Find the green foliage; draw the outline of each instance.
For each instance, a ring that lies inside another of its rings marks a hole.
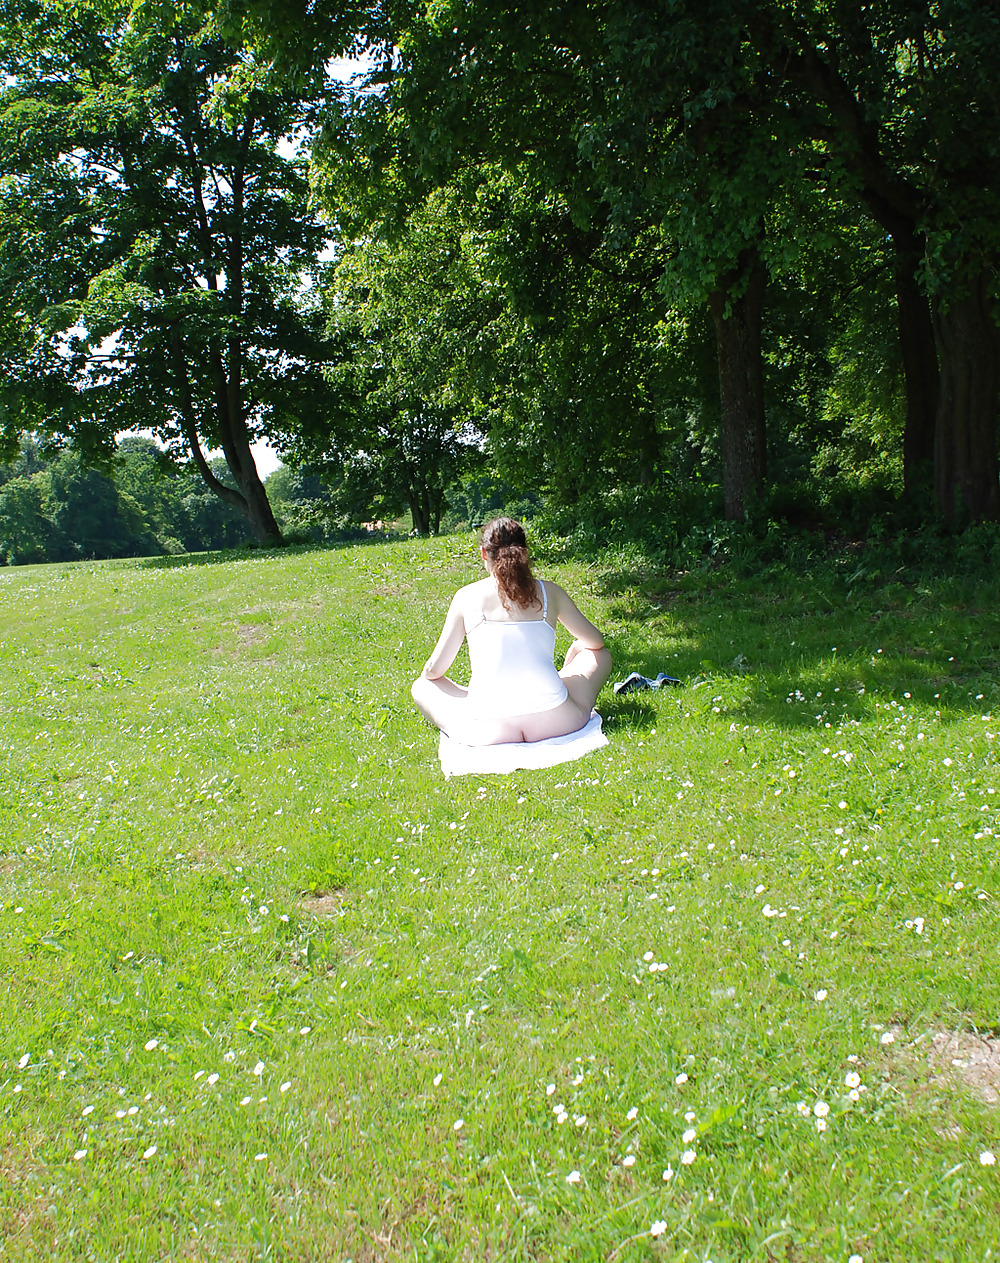
[[[362,241],[344,247],[325,295],[333,344],[338,348],[338,359],[327,368],[328,383],[338,406],[330,419],[325,417],[291,452],[311,464],[324,465],[336,509],[351,521],[394,519],[407,509],[419,534],[439,531],[449,485],[479,461],[482,447],[482,406],[478,399],[476,343],[489,342],[493,324],[507,314],[480,274],[449,197],[435,197],[408,221],[405,233],[394,242]]]
[[[281,466],[268,476],[266,485],[270,501],[274,506],[284,537],[291,542],[305,542],[326,543],[364,537],[365,532],[359,529],[355,520],[343,510],[342,502],[338,498],[336,476],[332,490],[322,475],[332,470],[321,466],[314,468]]]
[[[445,530],[457,530],[479,527],[492,518],[504,515],[523,521],[532,519],[542,508],[541,497],[536,493],[530,492],[526,494],[489,472],[474,472],[463,477],[448,490],[449,512],[442,523]]]
[[[822,490],[845,498],[877,484],[892,502],[902,493],[902,447],[906,410],[891,257],[884,236],[843,206],[839,208],[837,257],[815,250],[803,256],[796,274],[769,288],[764,317],[766,403],[769,433],[769,484],[781,495],[811,499],[821,511],[827,499]]]
[[[920,464],[936,450],[938,508],[951,517],[961,499],[972,514],[997,513],[995,415],[997,212],[1000,183],[992,58],[998,19],[991,9],[962,0],[936,7],[821,5],[805,13],[786,3],[616,3],[597,10],[561,3],[497,7],[473,2],[388,9],[388,28],[372,27],[370,38],[393,50],[394,67],[375,90],[340,101],[318,156],[325,197],[353,232],[395,234],[432,187],[458,189],[467,207],[492,202],[498,221],[484,252],[519,322],[501,357],[511,391],[487,416],[493,459],[501,476],[539,470],[547,494],[581,501],[586,477],[559,438],[566,427],[613,485],[629,480],[616,456],[631,449],[647,482],[651,469],[675,464],[685,428],[736,465],[730,437],[743,418],[729,399],[717,410],[704,381],[689,409],[651,330],[666,307],[668,326],[691,321],[709,296],[729,316],[742,295],[736,263],[750,252],[767,266],[773,295],[784,293],[780,336],[764,349],[775,397],[767,408],[773,471],[786,492],[803,476],[836,467],[844,489],[869,484],[898,490],[903,482],[930,519],[936,510],[920,481]],[[907,375],[903,400],[895,304],[899,303],[909,357],[935,358],[928,295],[936,302],[943,389],[936,449],[929,437],[936,381]],[[852,271],[855,286],[879,276],[873,301],[829,303]],[[965,433],[976,434],[974,458],[962,453]],[[616,293],[589,269],[614,276]]]
[[[142,510],[131,495],[118,487],[106,476],[95,470],[84,467],[77,452],[66,452],[55,460],[48,470],[52,522],[59,534],[75,555],[90,558],[104,558],[116,556],[141,555],[157,550],[156,541]]]
[[[60,556],[57,528],[49,515],[50,490],[46,476],[36,474],[29,477],[22,475],[11,478],[0,485],[0,561],[7,565],[36,563],[54,559]]]
[[[533,525],[549,556],[575,555],[594,558],[602,556],[608,549],[621,549],[660,562],[689,547],[691,539],[701,539],[703,532],[716,524],[721,510],[721,493],[718,485],[692,480],[671,480],[666,477],[647,487],[595,487],[586,499],[574,504],[558,505],[547,504],[533,519]]]
[[[174,553],[245,546],[251,539],[244,517],[209,490],[200,474],[188,468],[175,479],[173,493],[179,501],[179,512],[175,513],[171,526],[171,534],[163,540],[164,551]],[[217,458],[209,464],[214,475],[221,482],[230,476],[223,460]],[[171,541],[178,541],[182,547],[176,549]]]
[[[20,457],[9,466],[0,468],[0,561],[10,565],[68,560],[167,554],[244,545],[249,540],[244,518],[213,495],[196,472],[179,470],[167,453],[148,437],[125,436],[112,461],[101,469],[87,466],[75,449],[43,455],[33,439],[24,441]],[[215,461],[215,475],[221,479],[228,476],[223,460]]]
[[[280,143],[306,130],[320,87],[285,83],[246,46],[227,39],[214,6],[199,1],[160,9],[137,6],[40,4],[2,28],[5,86],[0,97],[0,276],[6,308],[5,428],[38,430],[73,440],[80,451],[110,454],[115,432],[146,427],[172,448],[186,448],[213,492],[245,513],[260,538],[276,531],[253,464],[249,442],[264,432],[276,437],[298,426],[305,410],[322,408],[322,319],[300,289],[325,240],[326,231],[309,204],[305,158]],[[225,452],[232,479],[217,480],[202,456],[202,443]]]
[[[0,338],[8,371],[0,395],[0,443],[11,456],[25,426],[69,440],[81,456],[110,458],[116,432],[143,425],[173,452],[187,448],[211,492],[247,515],[258,539],[328,538],[351,524],[408,515],[420,533],[476,519],[482,506],[463,490],[480,477],[498,479],[527,510],[544,500],[550,528],[581,539],[622,538],[631,514],[642,546],[679,547],[684,521],[702,523],[722,484],[728,513],[740,439],[754,437],[739,512],[857,530],[881,507],[897,523],[904,484],[912,521],[935,517],[921,462],[937,451],[936,492],[942,513],[990,516],[1000,502],[995,465],[999,149],[993,52],[998,15],[968,0],[928,6],[708,2],[549,4],[311,5],[195,0],[171,7],[42,1],[0,15]],[[123,465],[118,525],[103,539],[61,492],[10,491],[11,554],[40,555],[39,515],[63,514],[99,553],[113,537],[154,540],[169,551],[226,534],[221,515],[192,500],[185,528],[142,475],[142,496]],[[918,434],[911,356],[902,356],[898,326],[916,313],[933,360],[932,302],[944,383],[936,449],[928,426]],[[719,393],[717,360],[759,269],[767,271],[761,358],[749,327],[743,391]],[[283,504],[276,521],[249,454],[250,440],[267,432],[295,466],[322,471],[325,489],[312,496],[275,483]],[[331,57],[349,51],[368,55],[368,80],[357,90],[330,80]],[[763,367],[767,470],[755,418],[757,366]],[[202,449],[222,448],[229,474],[211,466]]]

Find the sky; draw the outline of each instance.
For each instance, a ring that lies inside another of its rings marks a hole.
[[[259,476],[263,479],[281,465],[281,460],[265,438],[251,445],[251,449]],[[222,453],[212,453],[213,457]]]

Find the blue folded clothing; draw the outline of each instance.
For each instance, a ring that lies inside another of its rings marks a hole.
[[[654,679],[646,677],[637,672],[633,672],[623,680],[613,684],[613,693],[618,694],[623,694],[638,690],[649,688],[660,688],[666,685],[678,686],[683,682],[679,679],[669,676],[662,672]]]

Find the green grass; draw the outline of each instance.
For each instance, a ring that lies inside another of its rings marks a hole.
[[[928,1065],[930,1037],[945,1030],[995,1033],[1000,1022],[996,842],[1000,826],[997,584],[956,577],[871,581],[851,562],[771,568],[753,579],[562,562],[544,566],[607,631],[620,674],[665,670],[684,679],[683,689],[600,700],[611,745],[575,764],[503,778],[440,778],[435,736],[411,707],[407,688],[434,641],[452,590],[477,575],[475,542],[468,536],[327,551],[0,571],[0,964],[0,1257],[13,1260],[598,1259],[824,1260],[983,1259],[1000,1249],[1000,1166],[981,1165],[980,1153],[1000,1150],[1000,1120],[954,1068]]]

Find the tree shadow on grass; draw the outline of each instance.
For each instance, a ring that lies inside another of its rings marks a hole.
[[[613,694],[609,697],[600,697],[597,708],[602,717],[604,730],[608,732],[623,731],[641,731],[650,729],[657,721],[658,714],[655,708],[648,704],[631,697],[620,697]]]
[[[955,716],[1000,708],[1000,623],[992,576],[959,591],[950,575],[925,576],[918,582],[848,582],[835,566],[798,574],[789,570],[750,577],[717,573],[697,588],[685,586],[685,577],[663,572],[641,576],[609,573],[602,585],[621,628],[616,636],[615,678],[624,678],[632,669],[650,677],[662,670],[679,677],[698,709],[713,709],[728,722],[802,729],[871,719],[878,703],[919,704]],[[734,684],[744,695],[734,700]]]

